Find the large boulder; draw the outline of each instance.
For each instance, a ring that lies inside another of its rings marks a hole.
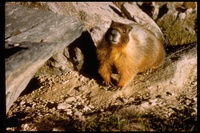
[[[51,12],[36,10],[32,9],[21,6],[17,6],[16,4],[6,3],[5,8],[5,37],[6,41],[5,48],[6,58],[5,62],[6,76],[6,110],[7,112],[12,104],[24,89],[37,70],[52,56],[61,51],[72,42],[81,35],[83,26],[81,22],[69,16],[68,17],[55,14]]]
[[[136,6],[132,6],[132,10],[135,10],[136,14],[133,14],[140,20],[144,22],[145,23],[138,23],[138,21],[133,21],[133,19],[128,19],[123,17],[123,13],[116,5],[111,2],[46,2],[48,3],[44,3],[50,8],[48,9],[52,11],[59,14],[67,15],[71,14],[71,15],[80,19],[85,25],[85,30],[87,30],[90,34],[96,46],[102,38],[106,31],[109,27],[111,23],[112,20],[124,23],[137,23],[143,25],[148,28],[150,27],[150,28],[158,37],[163,39],[163,35],[159,27],[154,23],[153,23],[150,17],[146,15],[146,19],[144,20],[141,16],[140,18],[140,14],[145,14],[143,11]]]

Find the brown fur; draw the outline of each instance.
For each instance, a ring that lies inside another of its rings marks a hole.
[[[112,22],[110,27],[106,33],[104,38],[100,44],[97,49],[97,57],[99,61],[99,67],[98,71],[101,76],[104,80],[105,85],[114,85],[111,81],[111,75],[113,72],[113,67],[115,67],[119,76],[119,80],[117,84],[118,87],[122,87],[126,85],[136,74],[140,72],[144,72],[149,69],[154,69],[162,65],[165,56],[165,52],[162,43],[149,31],[143,27],[138,25],[130,25],[124,24],[117,22]]]

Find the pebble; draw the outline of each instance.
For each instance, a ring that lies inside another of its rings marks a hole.
[[[53,128],[52,131],[66,131],[63,129]]]
[[[87,106],[91,109],[92,109],[96,108],[92,105],[89,105]]]
[[[25,104],[25,101],[21,101],[20,104],[21,105]]]
[[[158,105],[157,104],[157,100],[159,99],[150,99],[149,101],[152,106]]]
[[[33,103],[32,108],[34,108],[36,104],[37,103]]]
[[[65,102],[70,103],[77,100],[76,99],[75,97],[70,97],[66,99]]]
[[[72,116],[72,112],[73,113],[71,109],[67,109],[66,111],[68,116],[69,115]]]
[[[86,105],[83,109],[83,111],[85,111],[86,112],[91,110],[92,109],[87,106]]]
[[[64,103],[59,103],[57,107],[57,109],[61,110],[60,109],[66,110],[72,106],[72,105]]]
[[[21,127],[23,131],[26,131],[30,129],[28,129],[29,127],[27,123],[26,124],[22,124]]]
[[[150,106],[149,102],[143,102],[140,106],[143,108],[148,108]]]
[[[180,20],[184,20],[186,16],[186,14],[184,13],[180,13],[179,16]]]
[[[78,116],[82,116],[84,114],[82,112],[76,111],[75,110],[74,115]]]

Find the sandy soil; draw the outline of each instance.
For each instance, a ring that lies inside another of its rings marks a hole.
[[[33,78],[25,90],[15,102],[7,114],[7,130],[10,131],[100,131],[180,131],[197,131],[197,94],[196,57],[189,56],[190,54],[187,55],[183,58],[174,58],[176,52],[168,56],[165,65],[153,71],[137,75],[134,79],[127,87],[113,90],[101,85],[97,79],[93,79],[85,76],[76,71],[71,71],[61,75],[44,74]],[[112,76],[117,79],[117,75]]]

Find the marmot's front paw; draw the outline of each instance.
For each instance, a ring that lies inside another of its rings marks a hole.
[[[127,77],[125,78],[122,80],[122,79],[118,82],[116,86],[118,87],[122,87],[121,88],[125,86],[126,85],[129,80],[130,82],[130,78]]]

